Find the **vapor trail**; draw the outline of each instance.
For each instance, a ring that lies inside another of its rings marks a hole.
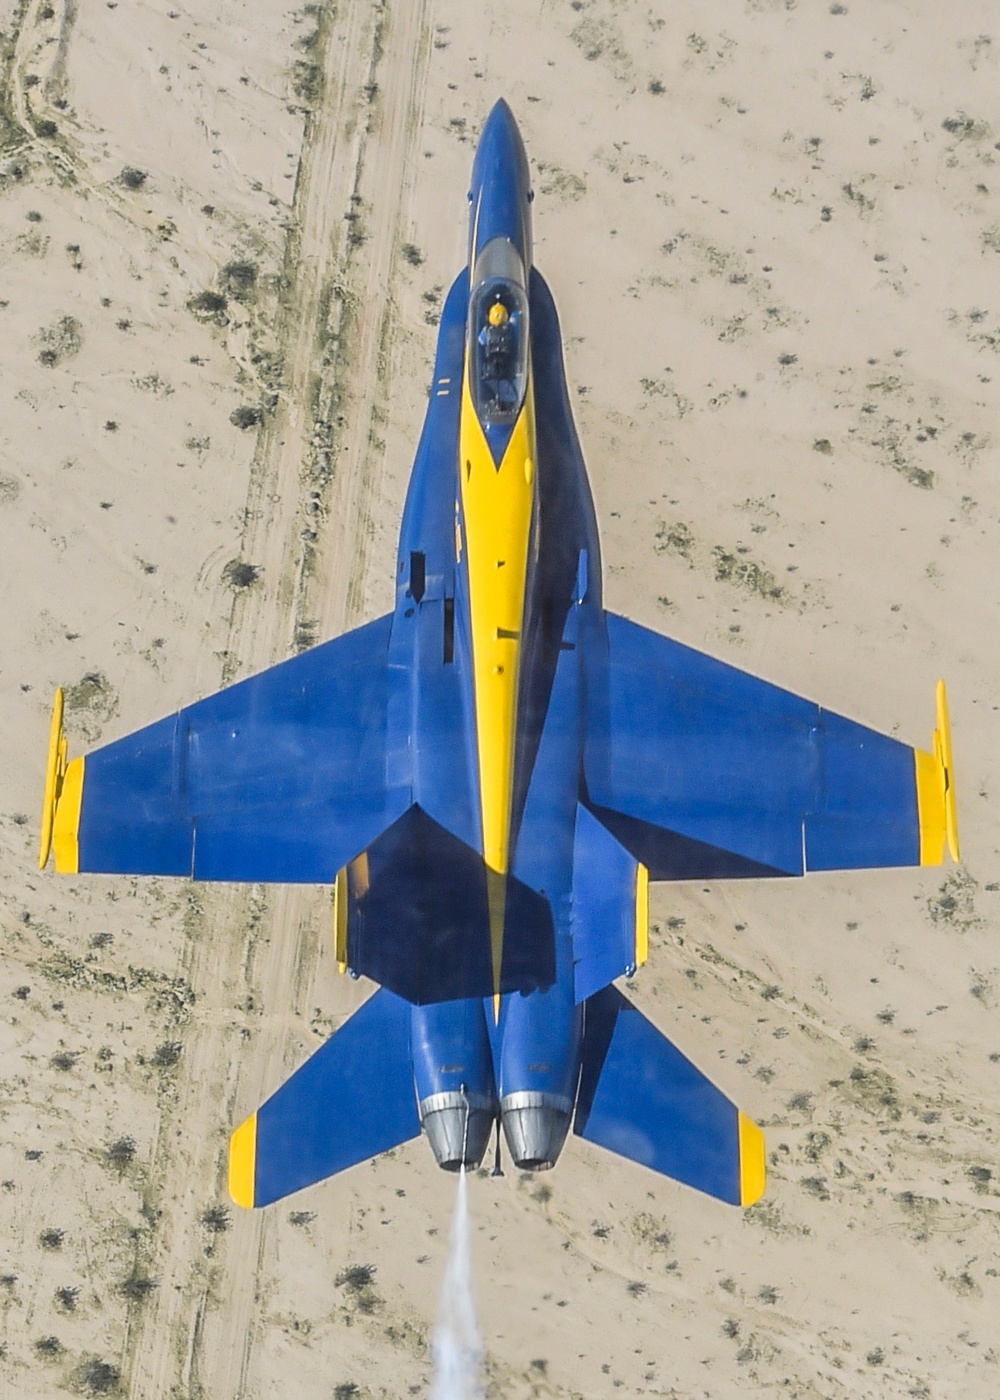
[[[434,1373],[429,1400],[482,1400],[483,1392],[481,1377],[482,1349],[472,1293],[466,1172],[463,1167],[459,1177],[456,1204],[451,1230],[449,1258],[443,1282],[432,1348]]]

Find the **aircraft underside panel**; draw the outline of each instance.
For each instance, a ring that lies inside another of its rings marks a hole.
[[[346,935],[346,962],[352,971],[368,977],[417,1005],[493,995],[487,872],[481,855],[414,805],[347,868],[348,909]],[[506,923],[500,991],[527,992],[550,986],[555,979],[554,929],[550,901],[510,875],[506,889]]]
[[[807,870],[911,865],[941,859],[943,797],[930,781],[917,788],[922,762],[934,768],[934,758],[615,615],[607,614],[608,653],[606,672],[595,666],[590,685],[585,767],[589,802],[622,843],[648,865],[652,879],[707,878],[802,874]],[[940,823],[936,856],[930,845]]]
[[[56,808],[57,856],[76,847],[76,870],[96,872],[187,876],[209,880],[333,883],[338,869],[382,831],[410,803],[409,789],[386,789],[387,656],[391,618],[386,617],[308,651],[87,755],[73,811],[65,794]]]

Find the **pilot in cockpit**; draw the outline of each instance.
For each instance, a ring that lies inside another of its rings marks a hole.
[[[505,305],[498,297],[489,308],[485,324],[479,334],[478,339],[483,351],[482,367],[485,384],[494,397],[496,410],[503,412],[509,411],[516,406],[518,397],[515,382],[517,374],[516,355],[516,333],[513,321]]]

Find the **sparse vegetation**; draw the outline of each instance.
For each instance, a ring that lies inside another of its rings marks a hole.
[[[148,173],[134,166],[126,165],[122,169],[118,177],[119,183],[129,190],[140,190],[145,184],[148,178]]]
[[[674,552],[690,562],[691,552],[695,543],[695,538],[688,525],[680,521],[669,524],[660,520],[656,526],[654,548],[657,553]]]
[[[992,133],[989,124],[984,121],[973,118],[963,111],[959,111],[954,116],[944,119],[941,124],[943,129],[949,134],[955,136],[962,141],[967,140],[976,141],[989,139]]]
[[[105,1156],[107,1163],[120,1171],[127,1169],[135,1160],[137,1145],[135,1139],[130,1136],[122,1136],[115,1140],[106,1150]]]
[[[402,256],[407,263],[414,267],[418,267],[422,265],[425,260],[423,255],[419,248],[411,242],[407,242],[402,245]]]
[[[229,422],[244,432],[257,427],[263,422],[263,411],[259,405],[240,405],[230,415]]]
[[[206,321],[213,321],[217,324],[224,325],[228,323],[225,315],[228,305],[228,297],[218,292],[210,290],[204,290],[191,297],[187,303],[188,310],[199,319]]]
[[[293,644],[297,652],[301,652],[315,645],[318,639],[319,625],[315,619],[299,619],[296,623],[293,640]]]
[[[162,1069],[175,1067],[179,1062],[184,1048],[180,1042],[171,1041],[160,1044],[154,1053],[152,1060],[154,1066]]]
[[[104,1396],[113,1394],[119,1388],[120,1376],[119,1368],[113,1364],[96,1357],[87,1357],[74,1373],[73,1380],[76,1388],[88,1396]]]
[[[118,696],[103,672],[95,671],[86,673],[79,682],[64,689],[64,699],[66,714],[73,719],[88,742],[95,742],[100,735],[102,726],[118,712]]]
[[[654,1251],[665,1251],[673,1244],[673,1234],[666,1221],[658,1218],[649,1213],[642,1212],[635,1215],[630,1222],[630,1229],[636,1239]]]
[[[349,1266],[338,1274],[335,1279],[335,1285],[343,1288],[349,1292],[358,1292],[372,1285],[376,1274],[375,1266],[368,1264],[355,1264]]]
[[[902,1116],[895,1084],[889,1075],[880,1069],[856,1066],[850,1071],[849,1082],[849,1096],[863,1108],[878,1115],[884,1115],[895,1121]]]
[[[61,1250],[65,1235],[64,1231],[57,1228],[48,1228],[41,1232],[39,1238],[39,1243],[43,1249],[51,1251]]]
[[[242,260],[234,260],[225,265],[220,271],[219,282],[225,293],[237,300],[244,301],[251,299],[255,291],[258,277],[258,267],[254,262]]]
[[[230,1210],[225,1205],[213,1205],[205,1210],[201,1217],[202,1224],[210,1233],[217,1234],[226,1232],[230,1228],[231,1222]]]
[[[292,72],[292,85],[295,96],[302,102],[311,106],[317,104],[322,96],[323,88],[323,70],[318,64],[300,60],[294,64]]]
[[[989,1194],[993,1174],[990,1168],[980,1165],[973,1165],[967,1168],[967,1174],[973,1186],[974,1191],[978,1194]]]
[[[777,584],[773,573],[751,560],[728,551],[721,546],[717,546],[712,550],[715,561],[715,576],[717,581],[732,584],[769,601],[784,603],[788,598],[786,590]]]
[[[928,914],[933,924],[964,931],[981,926],[982,920],[976,910],[974,900],[978,885],[974,877],[961,866],[949,875],[940,887],[937,895],[930,898],[927,903]]]
[[[53,368],[77,354],[82,346],[82,328],[80,322],[69,314],[61,317],[51,325],[38,331],[37,339],[41,346],[38,356],[39,363],[48,368]]]
[[[129,1301],[136,1303],[143,1303],[157,1286],[156,1281],[134,1272],[120,1284],[119,1292]]]
[[[245,561],[237,560],[231,560],[224,568],[222,572],[223,581],[231,588],[237,591],[248,589],[256,583],[262,572],[260,567]]]

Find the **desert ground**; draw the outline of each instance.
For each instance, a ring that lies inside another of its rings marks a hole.
[[[259,1214],[231,1208],[224,1184],[228,1134],[371,990],[335,972],[328,891],[59,876],[34,868],[52,690],[64,685],[74,754],[390,608],[396,529],[427,395],[440,299],[464,259],[467,176],[479,127],[497,96],[511,102],[534,166],[536,255],[560,306],[571,391],[601,522],[607,606],[915,744],[929,745],[936,677],[949,683],[964,863],[928,869],[654,889],[650,957],[629,995],[766,1130],[771,1180],[763,1202],[742,1214],[572,1139],[552,1174],[472,1178],[474,1273],[489,1399],[608,1397],[986,1400],[1000,1393],[1000,901],[997,595],[1000,513],[996,410],[1000,370],[1000,27],[995,5],[914,0],[640,0],[338,0],[288,8],[241,0],[0,0],[0,737],[3,957],[0,972],[0,1391],[4,1396],[119,1395],[141,1400],[376,1400],[428,1393],[433,1325],[455,1189],[421,1140]]]

